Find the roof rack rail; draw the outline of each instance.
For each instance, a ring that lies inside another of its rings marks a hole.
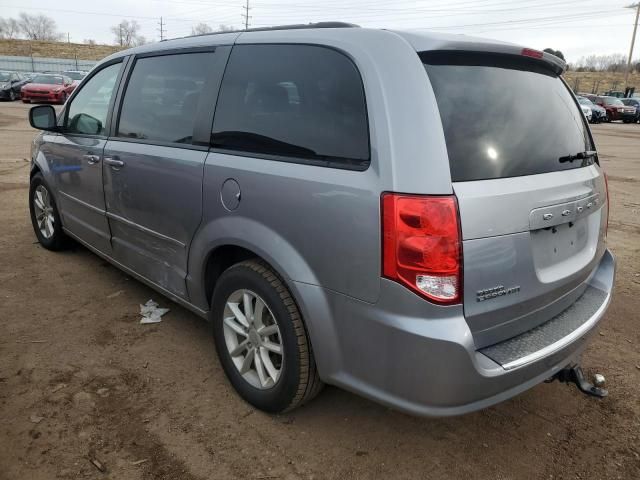
[[[334,21],[328,21],[326,22],[320,22],[304,24],[296,24],[264,27],[218,32],[207,33],[196,35],[191,35],[181,38],[215,35],[227,33],[236,33],[262,31],[283,30],[308,29],[331,28],[360,28],[359,25],[351,23]]]

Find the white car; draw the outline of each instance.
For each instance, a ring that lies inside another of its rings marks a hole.
[[[580,106],[583,113],[588,121],[590,122],[592,117],[592,110],[589,106],[580,104]]]

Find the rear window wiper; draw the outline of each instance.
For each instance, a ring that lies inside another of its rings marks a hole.
[[[559,158],[560,163],[572,162],[575,160],[584,160],[597,157],[597,151],[585,151],[583,152],[578,152],[577,154],[564,156]]]

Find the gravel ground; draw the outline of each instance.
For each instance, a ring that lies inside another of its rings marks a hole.
[[[234,394],[218,363],[207,324],[80,247],[65,253],[47,252],[37,244],[29,222],[27,200],[29,142],[35,133],[26,122],[27,106],[14,102],[0,105],[0,367],[0,479],[277,479],[371,478],[504,479],[635,479],[640,478],[640,328],[640,125],[600,125],[593,128],[609,180],[612,208],[608,241],[619,261],[615,299],[583,359],[586,370],[605,374],[611,395],[602,401],[582,395],[572,386],[545,383],[496,407],[462,417],[433,420],[406,416],[329,386],[314,402],[286,416],[269,416],[253,409]],[[153,297],[172,310],[159,325],[139,325],[138,305]]]

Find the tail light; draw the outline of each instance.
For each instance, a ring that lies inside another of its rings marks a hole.
[[[416,293],[435,303],[447,304],[460,303],[462,295],[461,270],[462,266],[461,243],[457,203],[455,196],[419,196],[390,193],[384,193],[381,198],[382,220],[382,232],[383,276],[406,286]]]
[[[521,52],[522,55],[534,58],[540,59],[544,57],[544,53],[541,51],[536,50],[528,48],[523,48]]]

